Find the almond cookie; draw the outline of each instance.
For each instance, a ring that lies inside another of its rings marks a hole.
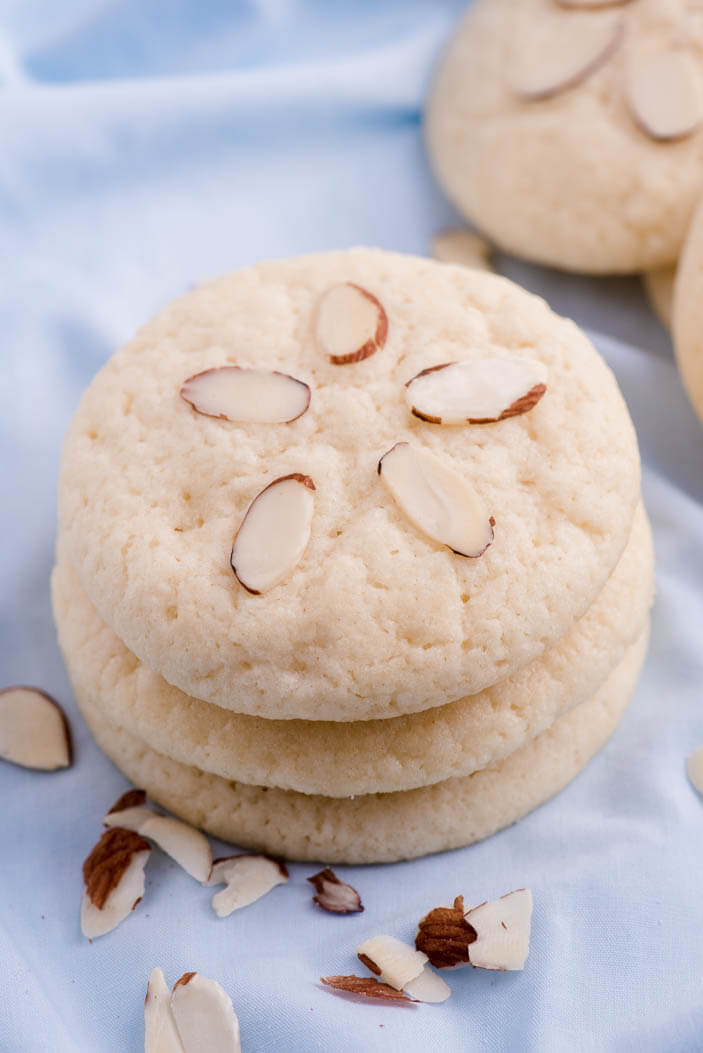
[[[277,719],[363,720],[416,712],[473,694],[516,672],[564,635],[596,598],[625,548],[639,494],[639,458],[632,424],[612,374],[580,329],[513,284],[494,275],[377,250],[358,249],[261,264],[196,289],[168,307],[112,358],[86,391],[66,437],[59,488],[60,525],[69,559],[97,612],[138,658],[183,692],[237,712]]]
[[[480,0],[470,6],[441,60],[429,98],[426,120],[428,148],[438,179],[455,205],[500,247],[525,258],[571,270],[598,273],[643,271],[675,263],[703,187],[703,12],[698,4],[680,0]]]

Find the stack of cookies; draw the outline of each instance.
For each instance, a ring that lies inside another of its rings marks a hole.
[[[582,332],[515,285],[494,275],[381,251],[361,249],[261,264],[196,289],[166,308],[106,364],[84,396],[66,438],[60,480],[58,545],[52,592],[59,637],[79,705],[100,746],[132,781],[177,815],[228,841],[285,857],[350,863],[392,861],[468,844],[512,823],[563,787],[607,740],[625,709],[645,656],[654,558],[641,501],[636,436],[613,376]]]

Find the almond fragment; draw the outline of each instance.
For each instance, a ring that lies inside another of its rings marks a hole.
[[[691,753],[687,761],[687,772],[689,780],[697,791],[703,795],[703,745]]]
[[[313,902],[328,912],[345,914],[350,913],[363,912],[364,908],[358,893],[352,886],[341,881],[331,868],[326,868],[306,880],[315,887],[316,893],[313,897]]]
[[[464,918],[476,933],[476,939],[470,944],[469,955],[471,966],[484,969],[517,971],[523,969],[529,951],[532,905],[532,896],[529,889],[519,889],[493,901],[489,901],[467,911]]]
[[[528,47],[521,50],[519,62],[514,77],[514,90],[524,99],[534,101],[546,99],[577,85],[600,68],[621,43],[624,35],[624,23],[618,18],[591,16],[585,21],[578,17],[565,14],[544,24],[545,34]]]
[[[434,971],[430,965],[426,964],[419,976],[405,984],[404,990],[410,997],[426,1003],[440,1003],[446,1001],[451,993],[451,989],[444,979]]]
[[[152,848],[146,841],[130,830],[115,828],[105,832],[83,864],[83,872],[85,887],[81,908],[81,930],[87,938],[92,939],[111,931],[136,907],[144,892],[144,869]]]
[[[492,423],[528,412],[538,403],[546,391],[547,369],[538,360],[503,354],[486,354],[467,360],[434,366],[422,371],[406,383],[405,392],[406,402],[414,415],[428,422],[448,425],[469,423],[474,424]]]
[[[185,380],[179,394],[197,413],[234,422],[275,423],[286,423],[294,421],[304,414],[309,407],[311,395],[309,385],[282,372],[232,366],[210,368]]]
[[[397,503],[413,524],[433,540],[446,545],[458,555],[475,558],[483,554],[493,540],[495,520],[485,510],[482,503],[463,476],[424,449],[414,447],[406,442],[399,442],[380,459],[378,466],[378,472]]]
[[[164,852],[197,880],[203,882],[207,880],[212,864],[212,856],[209,842],[203,834],[188,824],[174,818],[160,815],[152,809],[133,802],[145,801],[144,791],[136,790],[123,795],[108,812],[103,821],[108,827],[123,827],[151,840]]]
[[[219,859],[213,862],[206,884],[210,886],[226,883],[227,888],[215,894],[212,900],[212,905],[218,917],[226,917],[234,911],[253,903],[277,886],[288,881],[288,872],[285,866],[278,861],[262,855],[247,855],[243,854]]]
[[[14,686],[0,690],[0,758],[21,766],[39,770],[52,771],[70,766],[72,759],[71,737],[68,723],[61,707],[51,696],[34,687]]]
[[[145,806],[146,794],[144,790],[138,789],[132,789],[122,794],[109,810],[102,821],[106,827],[121,827],[139,833],[144,823],[158,813]]]
[[[363,942],[356,950],[360,961],[383,982],[398,990],[405,990],[411,997],[420,1001],[435,1002],[444,1001],[451,992],[445,982],[426,965],[427,956],[394,937],[387,935],[379,935]]]
[[[439,261],[462,265],[474,269],[486,271],[492,271],[491,256],[491,248],[485,241],[472,231],[464,229],[447,229],[436,234],[432,240],[432,256]]]
[[[195,972],[185,974],[174,986],[170,1006],[185,1053],[241,1053],[239,1022],[230,998],[220,984]]]
[[[339,975],[320,978],[322,983],[336,990],[350,994],[379,999],[396,1004],[413,1004],[416,1000],[408,997],[401,991],[377,980],[366,977],[359,977],[355,975]]]
[[[456,968],[470,965],[469,945],[477,939],[476,930],[464,919],[465,910],[463,896],[457,896],[452,907],[438,907],[429,912],[419,923],[415,944],[416,948],[427,955],[431,964],[437,968]]]
[[[324,292],[318,301],[315,318],[315,330],[319,346],[329,357],[332,363],[339,365],[359,362],[371,356],[385,345],[388,329],[388,320],[386,312],[379,300],[366,289],[352,282],[345,282],[331,287]]]
[[[179,1035],[170,1005],[171,994],[162,971],[159,967],[153,969],[149,980],[144,1008],[145,1030],[145,1040],[144,1049],[145,1053],[184,1053],[184,1048]]]
[[[231,557],[231,565],[236,577],[248,592],[257,595],[275,586],[292,571],[302,556],[309,540],[314,504],[315,485],[310,477],[299,473],[294,473],[275,480],[257,495],[250,505],[235,537]]]
[[[691,55],[686,52],[671,50],[647,55],[641,55],[631,64],[627,79],[627,96],[634,118],[646,134],[656,140],[667,141],[686,137],[694,133],[703,121],[703,95],[698,68]]]

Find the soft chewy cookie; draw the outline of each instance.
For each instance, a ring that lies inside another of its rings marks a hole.
[[[625,547],[639,493],[639,459],[634,431],[613,376],[582,332],[512,283],[493,275],[376,250],[359,249],[262,264],[200,287],[165,309],[102,369],[84,396],[66,437],[59,489],[60,524],[68,556],[94,607],[136,656],[184,692],[238,712],[271,717],[355,721],[415,712],[474,693],[516,672],[566,633],[596,598]],[[446,363],[460,363],[449,372],[431,370]]]
[[[456,206],[502,248],[538,262],[585,272],[633,272],[675,263],[703,185],[703,12],[700,5],[683,0],[478,0],[466,13],[440,64],[428,103],[426,127],[429,150],[438,179]]]
[[[679,264],[675,280],[672,319],[672,332],[679,370],[688,395],[699,418],[703,424],[703,206],[697,212],[691,227]]]
[[[596,601],[565,637],[518,673],[481,693],[435,709],[396,718],[351,723],[267,720],[233,713],[183,694],[134,658],[90,604],[71,566],[60,556],[52,578],[52,593],[60,643],[76,692],[121,727],[128,728],[151,748],[176,760],[236,781],[335,797],[410,789],[481,769],[500,760],[552,724],[556,717],[593,696],[643,629],[653,592],[653,550],[645,511],[639,507],[626,551]]]
[[[645,654],[648,635],[645,631],[595,697],[572,710],[549,729],[495,766],[472,775],[405,792],[338,799],[243,785],[188,767],[150,749],[140,739],[110,721],[78,692],[77,699],[98,743],[134,784],[143,787],[155,801],[215,836],[240,845],[289,858],[354,863],[389,862],[453,848],[479,840],[512,823],[559,791],[579,772],[615,729],[634,687]]]

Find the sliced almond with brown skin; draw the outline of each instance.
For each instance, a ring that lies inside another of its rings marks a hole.
[[[429,367],[406,382],[405,391],[406,402],[414,415],[427,422],[447,425],[492,423],[526,413],[536,405],[546,392],[547,369],[539,360],[504,354],[483,354],[471,359]]]
[[[353,975],[339,975],[335,976],[321,977],[321,982],[337,991],[359,996],[379,999],[394,1004],[402,1004],[411,1005],[418,1000],[407,997],[403,992],[372,978]]]
[[[465,910],[463,896],[457,896],[452,907],[438,907],[429,912],[419,923],[415,941],[416,949],[426,954],[431,964],[439,969],[450,969],[470,965],[469,945],[476,940],[476,931],[464,918]]]
[[[628,71],[626,93],[633,116],[645,133],[655,140],[665,141],[683,138],[693,134],[703,122],[703,93],[699,69],[692,56],[687,52],[674,49],[636,56]]]
[[[564,14],[547,27],[550,31],[521,50],[520,57],[513,75],[513,86],[518,95],[531,102],[546,99],[575,86],[597,71],[616,50],[624,37],[624,24],[621,19],[605,15],[591,16],[586,20]]]
[[[698,792],[703,795],[703,745],[691,753],[687,760],[687,774],[691,783]]]
[[[42,690],[25,686],[13,686],[0,690],[0,758],[18,765],[38,770],[52,771],[68,767],[72,761],[71,737],[68,722],[58,702]]]
[[[288,882],[289,876],[286,867],[279,861],[266,856],[242,854],[219,859],[214,861],[206,883],[209,887],[226,883],[226,888],[214,895],[212,905],[218,917],[226,917],[234,911],[254,902],[269,892],[278,885]]]
[[[171,1009],[185,1053],[241,1053],[239,1022],[230,998],[220,984],[194,971],[184,974],[175,985],[171,997]]]
[[[432,256],[439,261],[462,265],[472,269],[487,271],[493,271],[491,260],[492,252],[490,246],[474,232],[466,229],[446,229],[436,234],[432,240]]]
[[[382,981],[399,990],[403,990],[412,997],[420,1001],[435,1002],[444,1001],[451,992],[448,986],[427,964],[427,956],[394,937],[383,934],[367,940],[357,948],[357,955],[360,961]]]
[[[91,940],[112,930],[136,907],[144,892],[144,869],[151,850],[149,843],[134,832],[119,827],[105,832],[83,864],[83,873],[85,888],[81,908],[81,926],[83,934]]]
[[[309,407],[311,394],[309,386],[302,381],[281,372],[235,366],[225,366],[208,369],[187,379],[180,390],[180,395],[197,413],[234,422],[273,423],[286,423],[294,421],[304,414]]]
[[[212,856],[209,841],[200,831],[178,819],[162,815],[138,802],[146,800],[144,791],[136,790],[124,794],[113,806],[104,818],[104,825],[111,827],[123,827],[151,840],[164,852],[198,881],[206,882],[212,866]]]
[[[448,546],[458,555],[475,558],[483,554],[493,540],[495,520],[486,511],[482,503],[464,477],[426,450],[400,441],[380,459],[378,466],[378,472],[397,503],[413,524],[433,540]]]
[[[532,897],[530,889],[519,889],[493,901],[489,901],[467,911],[464,918],[476,933],[476,939],[469,946],[470,963],[475,967],[492,970],[511,971],[522,970],[529,952],[532,906]]]
[[[329,357],[333,364],[341,365],[359,362],[371,356],[385,345],[388,331],[388,318],[384,308],[376,296],[361,286],[352,282],[345,282],[328,288],[318,300],[315,316],[315,331],[319,346]]]
[[[144,1053],[185,1053],[170,1006],[171,992],[167,985],[162,970],[158,967],[153,969],[149,981],[144,1005],[145,1035]]]
[[[314,506],[315,482],[308,476],[297,472],[275,480],[259,493],[249,507],[235,537],[231,557],[231,565],[236,577],[248,592],[257,595],[269,590],[283,580],[295,567],[304,553],[309,539]]]
[[[150,808],[146,807],[146,792],[141,789],[132,789],[122,794],[109,810],[102,821],[106,827],[121,827],[139,833],[143,824],[157,814]]]
[[[315,887],[316,893],[313,897],[313,902],[328,912],[345,914],[363,912],[364,908],[358,892],[350,885],[341,881],[331,868],[326,868],[306,880]]]

